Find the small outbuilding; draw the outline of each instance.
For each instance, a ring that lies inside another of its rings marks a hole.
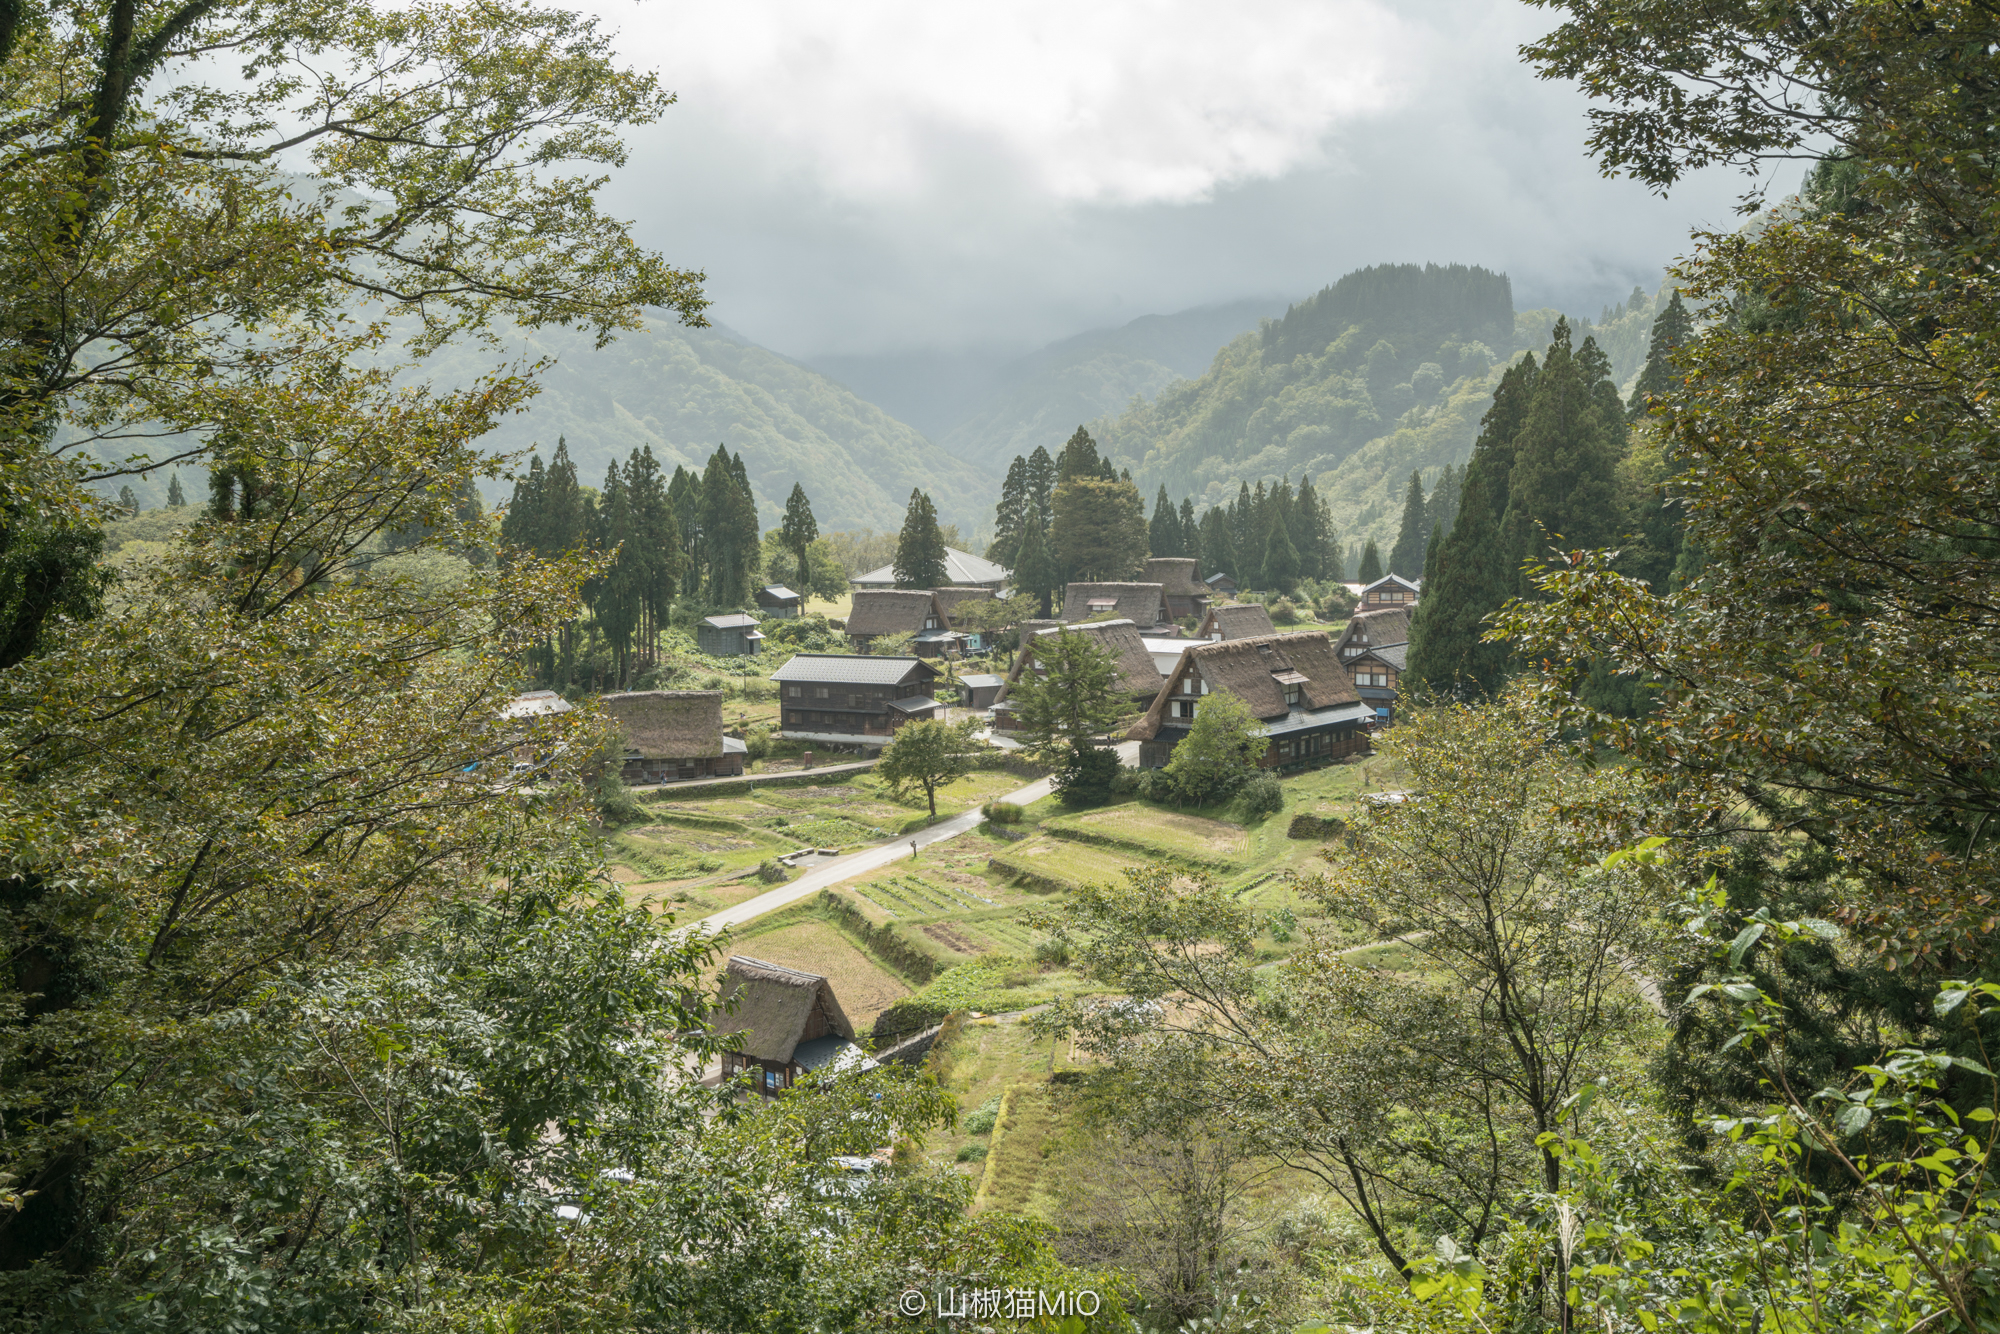
[[[737,1039],[722,1059],[725,1079],[750,1074],[759,1093],[774,1097],[811,1071],[862,1066],[867,1062],[852,1026],[826,977],[737,954],[726,965],[713,1021],[716,1033]]]
[[[1231,576],[1223,572],[1218,572],[1209,576],[1203,581],[1214,596],[1233,596],[1238,590],[1238,584]]]
[[[1006,681],[1004,676],[993,674],[966,674],[958,678],[963,706],[970,709],[984,711],[992,707]]]
[[[1233,603],[1210,608],[1194,638],[1209,641],[1219,641],[1278,634],[1265,606],[1258,603]]]
[[[1207,608],[1211,592],[1210,588],[1196,577],[1196,560],[1186,557],[1151,557],[1145,562],[1143,581],[1160,583],[1171,617],[1178,621],[1190,616],[1200,617]]]
[[[756,618],[743,613],[729,613],[704,618],[697,627],[697,645],[702,653],[712,656],[738,656],[755,655],[760,652],[763,637]]]
[[[654,784],[714,777],[740,776],[744,771],[748,748],[743,740],[724,735],[721,691],[664,691],[620,692],[601,697],[600,704],[623,728],[625,745],[621,775],[626,784]]]
[[[760,611],[767,617],[794,618],[802,614],[804,600],[802,595],[782,585],[771,585],[760,588],[755,595],[755,601]]]

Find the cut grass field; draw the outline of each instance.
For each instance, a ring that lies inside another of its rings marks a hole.
[[[1249,835],[1241,825],[1178,812],[1147,803],[1133,802],[1104,809],[1053,818],[1042,823],[1043,831],[1054,836],[1132,852],[1144,857],[1177,860],[1219,868],[1232,868],[1241,863],[1249,848]]]

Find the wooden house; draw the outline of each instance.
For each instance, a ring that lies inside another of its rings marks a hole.
[[[1231,640],[1191,642],[1142,719],[1126,735],[1140,742],[1140,768],[1163,768],[1176,745],[1189,733],[1202,697],[1221,692],[1237,695],[1260,722],[1268,745],[1259,765],[1275,769],[1296,768],[1367,751],[1372,708],[1361,700],[1327,633],[1310,631]]]
[[[1170,617],[1177,621],[1191,616],[1200,617],[1206,611],[1211,593],[1210,588],[1196,577],[1196,561],[1192,558],[1168,557],[1152,557],[1146,561],[1142,579],[1147,582],[1157,582],[1161,584]]]
[[[1364,586],[1359,590],[1357,611],[1366,611],[1384,608],[1413,606],[1419,599],[1420,583],[1392,573]]]
[[[1336,653],[1350,674],[1362,699],[1374,709],[1376,725],[1386,726],[1394,722],[1401,675],[1406,666],[1412,615],[1407,607],[1392,606],[1352,616],[1336,645]]]
[[[755,617],[740,613],[726,613],[705,618],[697,625],[697,645],[702,653],[712,656],[737,656],[756,655],[760,650],[763,637]]]
[[[755,595],[755,600],[760,612],[767,617],[794,618],[802,614],[804,602],[802,595],[782,585],[771,585],[760,588]]]
[[[1124,618],[1150,634],[1156,627],[1171,625],[1174,619],[1170,614],[1163,586],[1157,583],[1074,582],[1067,585],[1059,620],[1071,624],[1092,619]]]
[[[1218,572],[1209,576],[1203,581],[1213,596],[1232,596],[1240,590],[1237,583],[1228,573]]]
[[[880,749],[906,721],[941,717],[943,707],[934,699],[938,670],[917,657],[820,654],[802,653],[793,656],[770,677],[780,688],[781,724],[785,738],[829,745]]]
[[[812,1071],[860,1066],[865,1060],[852,1023],[843,1011],[828,978],[737,954],[726,964],[713,1021],[716,1032],[735,1039],[723,1059],[723,1076],[728,1080],[749,1073],[759,1094],[774,1097]]]
[[[668,691],[622,692],[601,697],[599,704],[622,726],[625,742],[621,776],[627,784],[653,784],[713,777],[739,776],[745,771],[746,742],[724,735],[721,691]]]
[[[1218,641],[1276,634],[1277,630],[1264,606],[1258,603],[1233,603],[1209,608],[1194,637],[1199,640]]]
[[[1037,660],[1038,650],[1061,634],[1084,635],[1115,658],[1118,689],[1141,709],[1157,695],[1163,678],[1151,649],[1134,624],[1128,618],[1049,628],[1026,637],[994,706],[993,725],[996,730],[1009,731],[1016,725],[1008,702],[1009,695],[1026,671],[1044,672]]]
[[[926,657],[943,656],[963,641],[948,625],[946,612],[933,590],[870,589],[855,592],[845,631],[856,651],[865,653],[876,638],[902,634],[913,636],[915,654]]]

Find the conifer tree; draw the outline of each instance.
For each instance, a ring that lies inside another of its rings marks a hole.
[[[787,502],[780,528],[781,540],[794,557],[800,589],[795,590],[810,596],[810,567],[809,548],[819,534],[817,522],[801,483],[795,483]]]
[[[176,471],[170,474],[167,503],[170,508],[180,508],[185,506],[186,500]]]
[[[1624,449],[1625,423],[1608,377],[1609,365],[1591,338],[1573,352],[1567,317],[1559,318],[1539,373],[1524,422],[1514,440],[1507,508],[1501,520],[1501,535],[1515,566],[1540,558],[1558,537],[1566,550],[1607,545],[1615,536],[1617,496],[1614,471]],[[1525,574],[1517,579],[1517,592],[1529,593]]]
[[[1433,535],[1448,535],[1457,516],[1464,477],[1463,468],[1447,464],[1434,484],[1426,503],[1428,525]]]
[[[1053,500],[1054,515],[1047,538],[1063,583],[1075,579],[1123,580],[1141,568],[1148,552],[1143,500],[1133,483],[1080,473],[1059,483]]]
[[[1024,530],[1030,522],[1039,522],[1034,499],[1028,459],[1016,454],[1010,465],[1003,483],[995,514],[995,537],[987,549],[986,558],[1009,569],[1016,563]]]
[[[1199,536],[1191,497],[1184,497],[1179,507],[1178,522],[1181,539],[1181,548],[1176,554],[1182,557],[1197,558],[1197,572],[1201,570],[1198,547]]]
[[[1293,544],[1288,525],[1283,520],[1281,515],[1274,515],[1266,541],[1262,565],[1262,586],[1283,593],[1289,593],[1296,588],[1299,577],[1299,555]]]
[[[1160,484],[1148,530],[1149,553],[1156,558],[1182,555],[1178,512],[1169,498],[1165,485]]]
[[[1412,471],[1409,480],[1398,535],[1391,551],[1389,565],[1390,571],[1407,579],[1420,578],[1423,572],[1424,555],[1430,527],[1420,472]]]
[[[1051,614],[1052,596],[1060,581],[1053,554],[1049,551],[1045,535],[1039,527],[1030,526],[1023,533],[1020,550],[1013,572],[1015,587],[1036,600],[1039,616],[1047,617]]]
[[[541,500],[547,473],[538,452],[531,456],[526,474],[516,479],[511,499],[502,518],[501,541],[508,546],[532,553],[537,551]]]
[[[732,458],[725,446],[720,446],[707,464],[701,479],[701,523],[705,561],[704,597],[713,605],[738,607],[746,600],[753,576],[762,560],[755,502],[743,478],[747,475],[740,456]]]
[[[129,484],[120,487],[119,504],[128,516],[139,514],[141,506],[136,494]]]
[[[624,477],[632,524],[636,586],[639,612],[638,647],[647,663],[655,660],[658,635],[666,627],[671,603],[686,568],[673,505],[660,465],[648,444],[631,452]]]
[[[1308,473],[1302,479],[1294,504],[1292,534],[1300,558],[1300,577],[1313,579],[1338,578],[1337,573],[1330,575],[1329,570],[1338,565],[1338,556],[1331,527],[1331,518]]]
[[[1668,304],[1654,320],[1647,359],[1627,405],[1627,415],[1634,420],[1647,415],[1652,400],[1667,394],[1679,381],[1672,364],[1672,355],[1693,336],[1693,322],[1676,289]]]
[[[677,465],[667,489],[667,500],[673,519],[681,550],[680,567],[689,593],[698,594],[702,583],[706,555],[702,524],[701,474]]]
[[[1253,585],[1257,574],[1254,564],[1261,554],[1261,548],[1255,544],[1260,535],[1255,528],[1255,503],[1247,481],[1239,485],[1239,493],[1228,509],[1229,530],[1232,553],[1238,567],[1230,571],[1240,585],[1247,588]]]
[[[1357,577],[1358,581],[1365,585],[1372,583],[1382,578],[1384,573],[1381,559],[1375,540],[1369,537],[1361,555]]]
[[[899,536],[893,566],[897,587],[903,589],[932,589],[948,586],[949,577],[946,561],[947,553],[933,502],[922,490],[912,490]]]
[[[1057,480],[1057,465],[1044,447],[1038,446],[1028,455],[1026,471],[1027,493],[1032,501],[1032,512],[1045,537],[1053,518],[1053,493]]]
[[[1200,530],[1200,565],[1206,575],[1227,574],[1239,581],[1243,579],[1234,543],[1229,515],[1225,507],[1213,506],[1203,515]]]
[[[1116,481],[1115,474],[1105,475],[1108,461],[1100,458],[1095,442],[1084,426],[1079,426],[1063,447],[1056,461],[1054,483],[1058,485],[1064,481],[1076,476]]]
[[[608,569],[585,585],[585,595],[598,628],[613,651],[617,683],[622,686],[629,676],[634,640],[642,613],[643,559],[627,487],[616,459],[611,462],[598,498],[595,546],[598,550],[615,553]]]

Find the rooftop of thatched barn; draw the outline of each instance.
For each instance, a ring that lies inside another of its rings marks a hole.
[[[599,700],[607,712],[620,723],[624,731],[627,749],[647,758],[693,758],[721,756],[723,749],[722,691],[642,691],[606,695]]]

